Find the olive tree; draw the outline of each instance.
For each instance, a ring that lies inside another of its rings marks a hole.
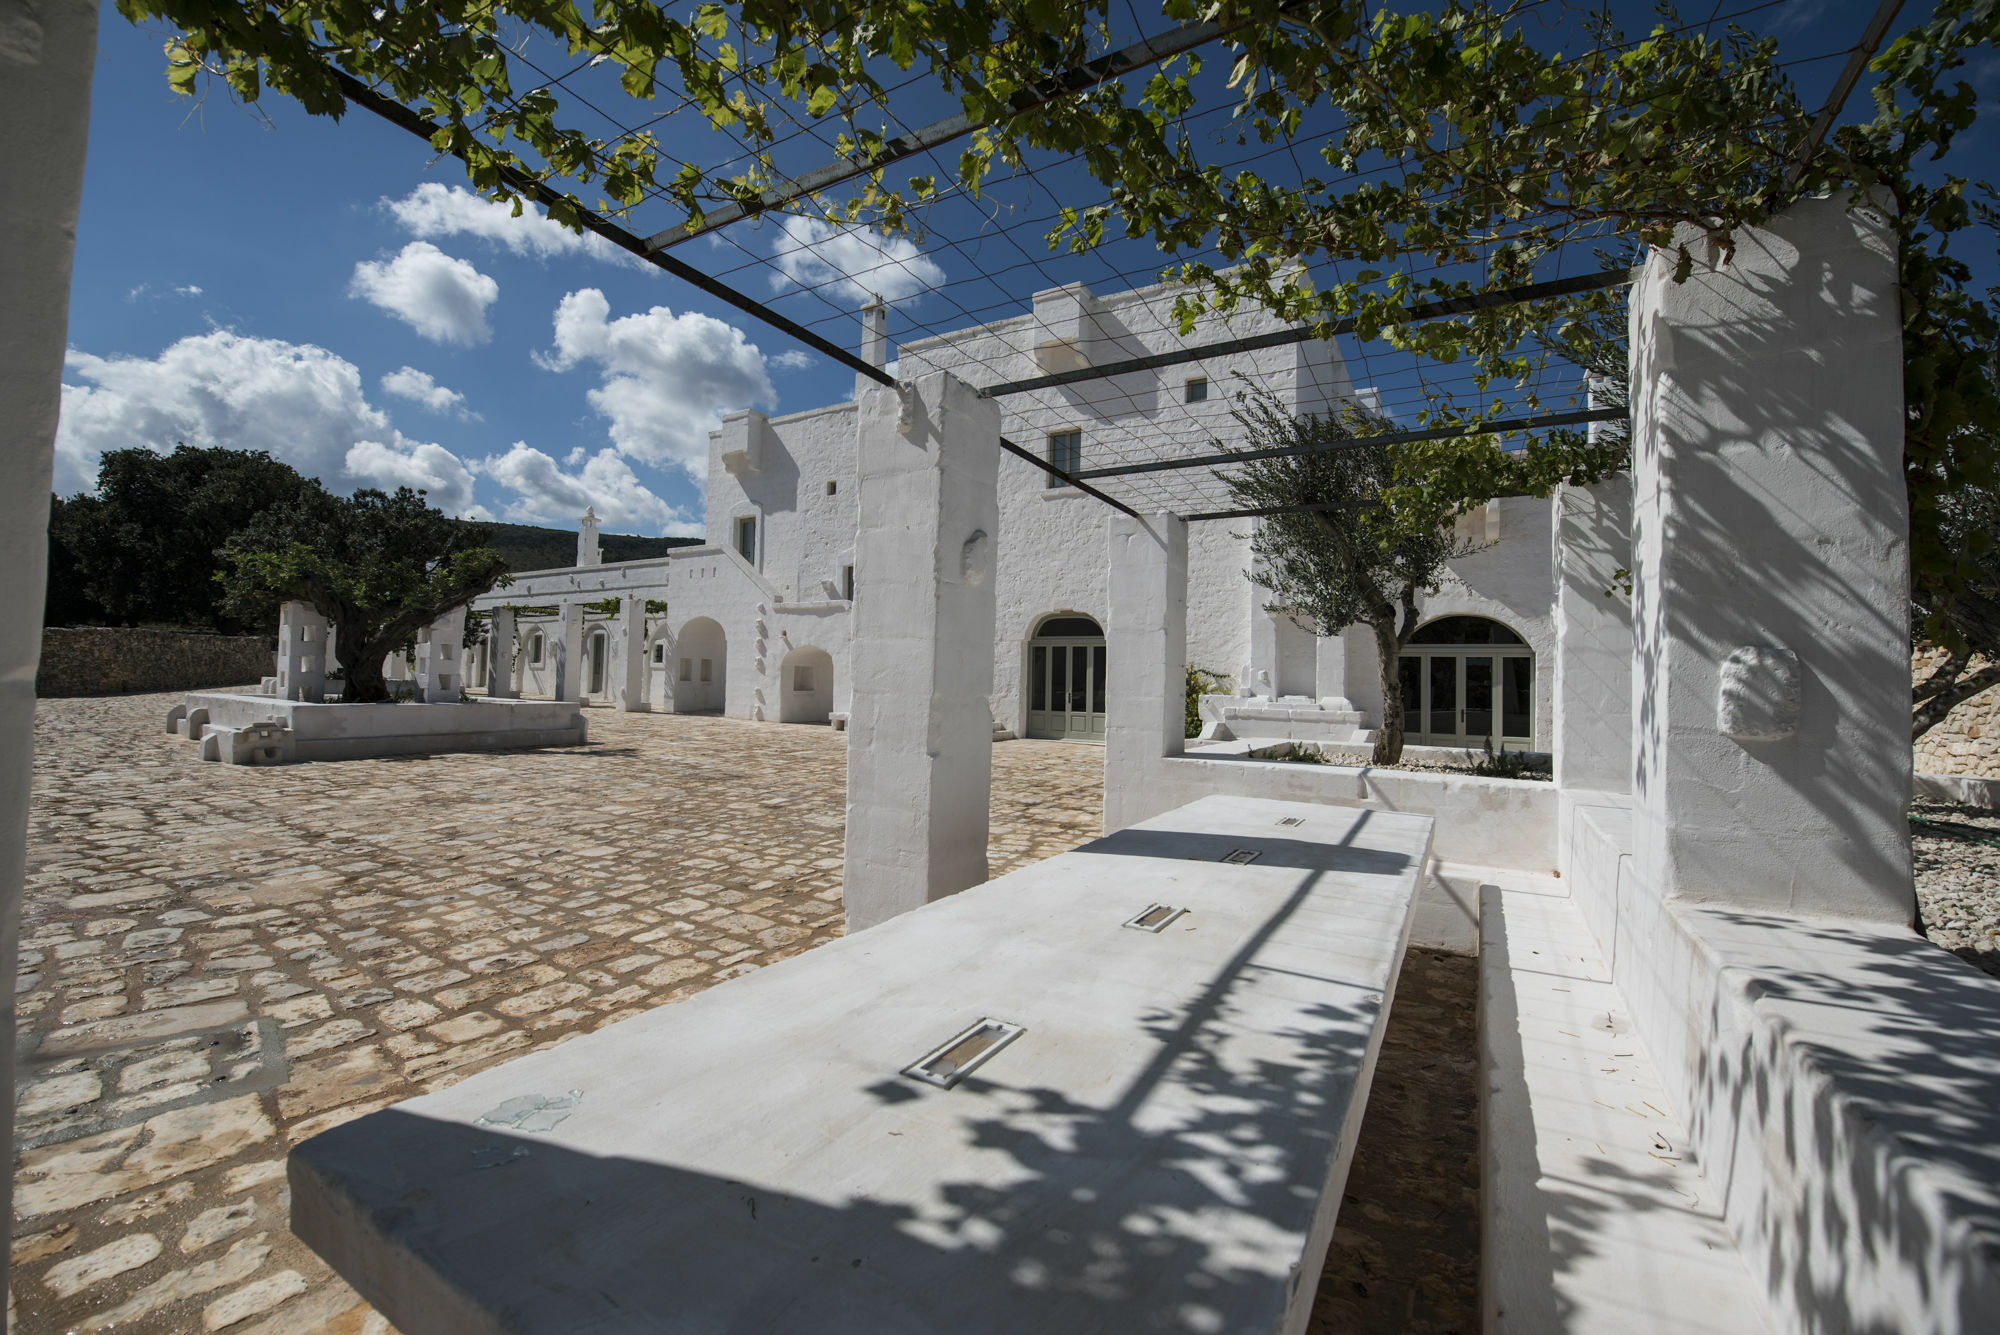
[[[267,510],[238,533],[224,553],[230,568],[221,575],[231,606],[265,606],[273,599],[309,601],[336,631],[336,650],[344,674],[341,699],[355,704],[390,699],[382,665],[389,654],[408,649],[419,630],[492,589],[512,582],[503,559],[486,544],[487,529],[451,518],[426,504],[423,493],[404,487],[391,494],[366,488],[349,497],[337,497],[315,482],[293,500]]]

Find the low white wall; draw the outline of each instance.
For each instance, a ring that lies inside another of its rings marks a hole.
[[[1993,1061],[1990,1036],[2000,1032],[2000,984],[1905,928],[1848,919],[1790,917],[1664,901],[1633,863],[1629,813],[1620,806],[1577,803],[1569,813],[1564,879],[1598,937],[1642,1039],[1690,1130],[1695,1157],[1722,1200],[1733,1233],[1766,1291],[1777,1328],[1789,1332],[1986,1330],[2000,1305],[2000,1259],[1990,1241],[2000,1233],[2000,1067]]]

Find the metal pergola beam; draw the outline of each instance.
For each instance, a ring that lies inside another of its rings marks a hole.
[[[1477,424],[1340,439],[1310,444],[1220,453],[1189,458],[1120,465],[1076,471],[1075,478],[1090,479],[1221,466],[1268,459],[1361,448],[1463,438],[1626,419],[1629,409],[1622,407],[1586,409],[1528,417],[1486,420]]]
[[[1358,323],[1352,317],[1339,321],[1323,336],[1310,327],[1296,327],[1144,356],[1098,366],[1028,378],[982,388],[984,397],[1002,397],[1187,363],[1205,358],[1330,338],[1352,332]],[[1613,270],[1419,304],[1410,309],[1405,319],[1414,322],[1470,313],[1551,298],[1631,285],[1640,276],[1640,268]]]
[[[1787,175],[1781,190],[1781,197],[1788,199],[1795,193],[1813,157],[1903,5],[1904,0],[1881,0],[1846,62]]]
[[[889,140],[874,157],[857,154],[823,166],[760,191],[756,200],[726,204],[706,214],[699,226],[670,228],[645,239],[652,251],[668,248],[793,202],[821,190],[921,154],[976,131],[991,122],[973,120],[961,113]],[[1222,37],[1244,25],[1206,22],[1183,26],[1114,51],[1055,76],[1032,89],[1021,90],[1009,101],[1016,115],[1088,89]]]

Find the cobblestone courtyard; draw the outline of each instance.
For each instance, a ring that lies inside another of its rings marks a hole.
[[[13,1298],[23,1331],[381,1332],[388,1328],[286,1230],[282,1157],[291,1144],[335,1123],[812,947],[838,933],[845,737],[830,730],[590,710],[593,745],[575,750],[241,769],[204,763],[160,726],[174,695],[43,701],[37,719],[37,768],[18,998],[24,1047],[38,1043],[20,1073]],[[1073,847],[1100,828],[1101,749],[1021,741],[995,748],[994,873]]]

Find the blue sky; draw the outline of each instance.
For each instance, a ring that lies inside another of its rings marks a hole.
[[[852,374],[627,255],[470,197],[456,162],[432,163],[426,145],[358,110],[339,123],[308,116],[276,94],[248,110],[216,92],[197,106],[166,89],[161,32],[136,29],[105,8],[72,300],[56,488],[65,494],[91,486],[99,451],[136,444],[169,449],[175,440],[269,450],[339,489],[410,482],[452,511],[565,526],[589,503],[613,532],[699,533],[707,432],[721,413],[745,407],[790,412],[849,397]],[[1057,175],[1017,191],[1010,212],[980,219],[962,202],[933,218],[937,239],[883,250],[864,235],[786,234],[776,223],[733,229],[726,241],[694,241],[675,253],[851,347],[863,288],[830,271],[874,268],[865,285],[898,299],[891,337],[910,337],[1008,313],[1038,288],[1080,277],[1101,291],[1149,277],[1157,255],[1131,248],[1087,261],[1048,256],[1015,224],[1046,212],[1073,183]],[[1742,20],[1781,37],[1787,57],[1816,56],[1851,44],[1873,0],[1788,0]],[[1968,71],[1990,114],[1954,155],[1955,171],[1998,177],[1992,99],[2000,66],[1989,54]],[[1794,68],[1803,94],[1817,102],[1842,62],[1834,56]],[[905,104],[914,123],[940,112],[930,98]],[[1650,25],[1650,11],[1630,5],[1629,30]],[[1898,28],[1927,18],[1927,7],[1910,5]]]

